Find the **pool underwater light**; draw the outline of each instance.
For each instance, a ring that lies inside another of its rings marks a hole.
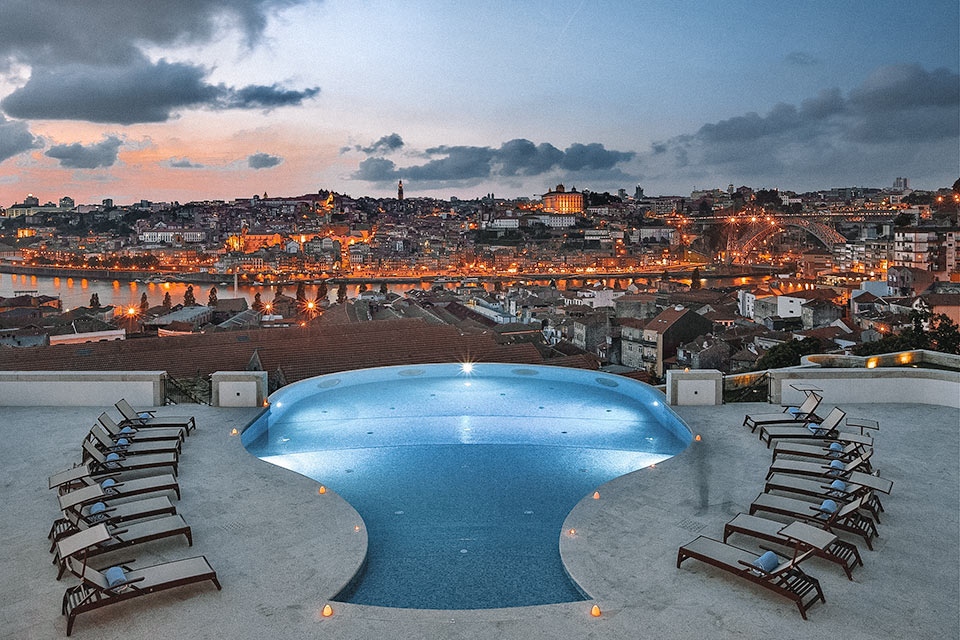
[[[474,366],[472,362],[461,362],[461,368],[462,372],[466,374],[470,374],[473,370]]]

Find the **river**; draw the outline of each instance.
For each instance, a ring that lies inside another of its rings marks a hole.
[[[0,297],[8,297],[24,292],[60,297],[64,310],[88,305],[92,294],[97,293],[101,305],[139,305],[142,295],[146,293],[149,304],[153,307],[162,303],[165,293],[169,292],[174,304],[182,303],[187,284],[178,282],[158,284],[115,280],[37,276],[0,273]],[[232,283],[217,284],[218,298],[245,297],[251,304],[256,294],[260,292],[265,303],[274,297],[273,287],[243,285],[239,286],[235,295]],[[753,284],[768,280],[771,276],[751,276],[710,280],[709,286],[733,286]],[[429,289],[429,283],[408,284],[388,284],[388,290],[401,295],[411,289]],[[207,301],[210,285],[200,285],[194,284],[194,294],[197,302],[203,304]],[[564,289],[568,286],[580,286],[596,280],[557,281],[558,288]],[[630,279],[606,279],[605,283],[609,286],[624,288],[630,284]],[[360,285],[348,285],[348,298],[355,298],[360,292]],[[315,299],[317,291],[317,285],[305,286],[308,299]],[[329,286],[328,297],[333,302],[336,298],[336,286]],[[284,293],[293,297],[296,290],[294,286],[285,286]],[[451,290],[456,289],[458,283],[444,283],[444,288]],[[484,286],[489,292],[495,288],[493,284],[485,282]],[[677,278],[678,282],[689,283],[689,279]],[[540,284],[548,284],[549,280],[535,281]]]

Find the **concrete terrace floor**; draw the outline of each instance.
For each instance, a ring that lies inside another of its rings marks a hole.
[[[195,414],[199,428],[185,443],[179,480],[184,494],[177,510],[194,529],[194,548],[181,539],[154,542],[103,557],[99,566],[136,557],[134,567],[203,554],[218,572],[223,592],[208,583],[170,590],[78,616],[72,637],[156,640],[166,638],[375,638],[738,638],[957,638],[960,634],[960,471],[960,411],[927,405],[848,405],[847,414],[879,420],[874,461],[882,475],[894,481],[893,494],[882,498],[886,511],[873,552],[858,542],[865,564],[849,583],[838,566],[813,558],[803,568],[820,580],[828,603],[813,606],[805,623],[791,601],[692,559],[675,568],[677,547],[701,534],[722,539],[722,525],[747,507],[760,491],[771,452],[741,425],[745,412],[769,412],[769,404],[736,404],[719,407],[683,407],[677,411],[702,440],[671,460],[616,479],[599,488],[600,500],[585,497],[569,514],[563,530],[576,529],[575,536],[560,535],[561,552],[568,569],[595,601],[509,609],[466,611],[418,611],[333,603],[334,616],[322,619],[320,610],[360,565],[367,542],[361,520],[332,490],[318,496],[316,482],[251,457],[229,430],[244,426],[257,410],[184,405],[160,408],[161,415]],[[0,436],[6,444],[0,490],[5,512],[0,530],[4,548],[0,556],[0,638],[57,638],[65,633],[65,618],[58,615],[62,593],[76,578],[56,581],[45,535],[57,512],[55,492],[47,490],[47,476],[79,459],[79,443],[101,409],[1,407]],[[755,540],[734,536],[730,542],[748,549],[757,549]],[[599,619],[588,614],[594,602],[604,611]]]

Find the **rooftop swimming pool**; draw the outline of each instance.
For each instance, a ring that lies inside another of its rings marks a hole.
[[[593,371],[544,366],[457,363],[377,368],[315,377],[284,387],[272,395],[270,408],[242,434],[243,443],[254,456],[320,481],[346,499],[363,518],[369,539],[366,566],[336,600],[379,606],[440,609],[479,609],[576,601],[587,597],[566,574],[558,549],[563,520],[578,501],[609,480],[676,455],[690,444],[692,434],[652,387],[629,379]]]

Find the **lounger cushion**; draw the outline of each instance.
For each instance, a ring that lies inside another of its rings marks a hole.
[[[121,458],[118,453],[113,452],[108,454],[105,459],[108,462],[112,462],[121,460]]]
[[[829,499],[825,499],[821,504],[819,508],[823,512],[821,517],[829,517],[829,515],[835,513],[839,507],[835,501]]]
[[[125,573],[122,567],[116,566],[108,568],[104,571],[104,575],[107,581],[108,586],[112,588],[127,581]]]
[[[772,551],[766,551],[763,555],[759,556],[753,563],[754,566],[768,573],[771,572],[779,566],[780,560],[778,556]]]
[[[136,432],[133,428],[129,426],[124,426],[120,431],[120,433],[125,434],[132,434]]]

